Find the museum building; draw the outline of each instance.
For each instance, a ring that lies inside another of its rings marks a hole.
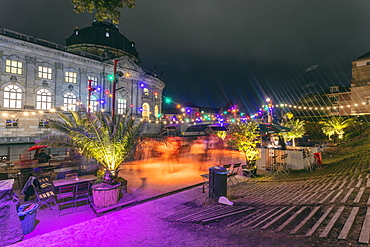
[[[0,27],[0,143],[13,143],[32,142],[43,136],[52,132],[48,124],[48,120],[57,117],[56,112],[62,112],[75,111],[83,107],[92,112],[102,112],[118,114],[131,114],[138,121],[145,121],[147,129],[160,128],[159,122],[161,114],[162,94],[165,85],[161,77],[154,72],[149,72],[142,68],[140,59],[134,42],[127,39],[119,30],[117,26],[111,23],[94,21],[91,26],[80,29],[74,29],[73,34],[66,38],[65,46],[6,29]]]

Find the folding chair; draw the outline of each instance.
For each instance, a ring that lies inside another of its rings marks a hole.
[[[235,170],[230,167],[233,165],[229,164],[223,165],[224,168],[226,168],[227,174],[227,182],[231,182],[234,187],[234,183],[232,179],[234,177],[236,179],[234,176],[236,175],[233,174],[233,170]]]
[[[239,183],[239,182],[237,178],[236,179],[236,175],[240,174],[239,173],[239,170],[241,166],[241,163],[237,163],[233,165],[233,169],[231,170],[229,174],[229,178],[230,180],[233,179],[237,182],[238,185]]]
[[[277,162],[276,160],[277,156],[272,157],[274,158],[275,157],[273,166],[274,168],[274,178],[276,178],[281,175],[286,176],[290,173],[289,172],[286,168],[286,165],[285,160],[287,156],[287,154],[283,154],[285,155],[281,155],[280,160],[280,162]]]
[[[36,186],[32,184],[32,185],[34,189],[35,194],[39,204],[39,208],[40,208],[44,205],[48,206],[51,209],[53,209],[50,203],[53,202],[55,203],[55,195],[54,191],[50,189],[50,190],[45,191],[43,190],[39,190]]]
[[[75,185],[67,185],[69,186],[64,186],[58,187],[57,192],[56,198],[57,200],[58,210],[59,216],[62,215],[60,214],[63,206],[70,204],[72,204],[73,212],[75,209]]]
[[[86,203],[86,205],[90,205],[90,182],[82,182],[84,183],[80,183],[76,184],[75,189],[75,206],[77,211],[78,205],[78,203],[81,202],[85,201]]]
[[[279,156],[273,156],[271,157],[273,160],[272,164],[267,165],[263,166],[267,172],[266,176],[273,176],[275,179],[277,175],[276,162],[276,158]]]
[[[203,186],[203,193],[205,193],[205,186],[208,185],[209,185],[209,173],[205,174],[200,175],[204,181]]]
[[[242,169],[244,177],[244,181],[242,182],[244,182],[248,179],[252,178],[256,178],[256,175],[254,173],[254,169],[253,169],[248,165],[242,165]]]

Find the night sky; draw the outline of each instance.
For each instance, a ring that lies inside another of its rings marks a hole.
[[[275,103],[292,103],[304,94],[320,92],[333,85],[349,86],[351,77],[351,61],[370,51],[370,0],[344,0],[211,0],[137,0],[136,8],[122,11],[119,29],[129,40],[134,40],[145,69],[152,70],[155,65],[157,74],[163,71],[163,78],[166,84],[164,95],[172,98],[178,103],[191,102],[199,106],[218,107],[224,106],[229,99],[243,111],[253,113],[262,105],[265,98],[270,97]],[[94,19],[94,14],[75,14],[69,0],[13,0],[9,1],[1,0],[0,27],[9,29],[65,45],[65,37],[71,35],[75,27],[83,28],[91,25]]]

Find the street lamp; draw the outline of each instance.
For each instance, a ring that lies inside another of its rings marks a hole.
[[[268,105],[268,111],[267,109],[268,113],[268,123],[271,124],[272,124],[272,100],[270,98],[266,98],[266,102],[268,103],[267,107]]]

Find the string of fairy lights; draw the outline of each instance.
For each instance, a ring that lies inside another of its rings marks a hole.
[[[263,111],[269,111],[275,109],[286,108],[295,110],[316,111],[337,111],[340,109],[346,109],[352,110],[355,108],[359,109],[361,105],[363,114],[370,114],[370,106],[367,101],[360,104],[337,105],[329,106],[311,106],[287,104],[282,103],[271,105],[262,105],[258,112],[250,115],[243,113],[239,113],[238,117],[236,117],[235,113],[240,111],[236,107],[219,114],[211,113],[206,113],[203,111],[197,112],[190,108],[182,107],[177,104],[177,108],[181,108],[182,114],[169,114],[173,117],[162,118],[162,124],[198,123],[201,122],[230,122],[241,121],[244,119],[256,118],[263,115]],[[18,118],[22,116],[26,117],[29,116],[39,116],[48,113],[65,112],[69,110],[73,110],[76,106],[82,105],[82,102],[77,101],[75,104],[71,104],[57,108],[53,108],[48,110],[28,111],[26,110],[21,111],[12,109],[7,111],[2,111],[0,115],[4,118]],[[164,117],[163,113],[156,117],[157,120],[153,121],[149,119],[148,122],[152,122],[159,123],[160,117]],[[140,121],[144,121],[144,119],[139,117]],[[104,112],[104,108],[99,111]],[[99,104],[97,101],[95,104]]]
[[[362,102],[362,104],[343,105],[325,106],[315,106],[295,105],[282,103],[273,105],[262,105],[258,112],[250,115],[246,115],[245,113],[240,113],[238,118],[233,117],[234,111],[238,112],[238,109],[232,108],[222,114],[215,114],[203,113],[205,111],[192,113],[192,110],[185,108],[187,107],[182,108],[183,113],[179,114],[174,114],[174,116],[168,119],[163,121],[164,124],[194,123],[208,121],[227,122],[231,122],[240,121],[240,120],[260,117],[263,113],[263,111],[270,111],[274,109],[287,108],[290,110],[320,111],[331,111],[338,112],[339,109],[346,109],[353,110],[353,108],[359,108],[359,106],[363,106],[366,108],[362,110],[361,114],[357,113],[354,115],[359,115],[370,114],[370,105],[366,102]],[[191,118],[191,115],[195,115],[195,118]]]

